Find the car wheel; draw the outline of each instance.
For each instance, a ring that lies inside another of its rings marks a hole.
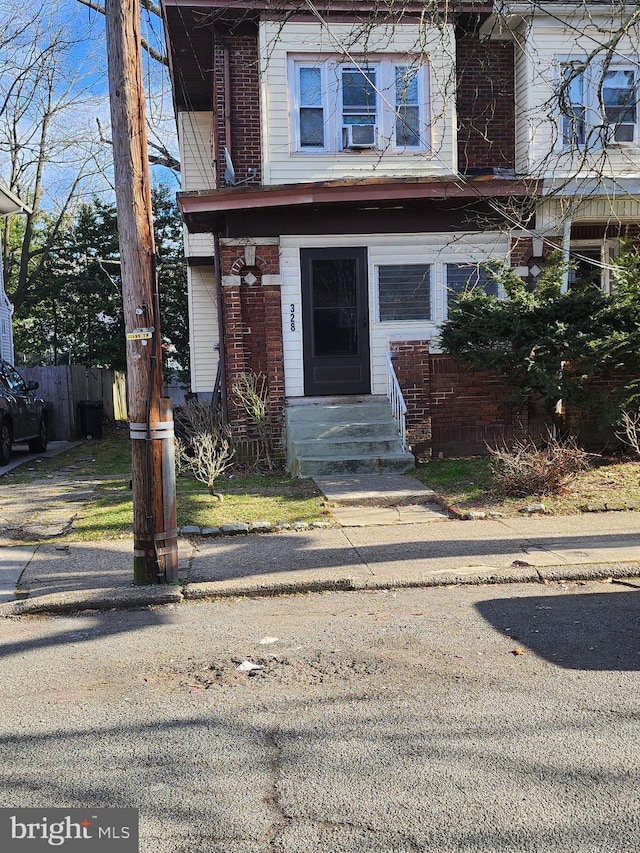
[[[47,450],[48,438],[47,422],[43,417],[40,422],[39,433],[37,438],[28,442],[29,450],[35,453],[43,453]]]
[[[4,466],[9,463],[11,456],[11,452],[12,438],[10,424],[4,420],[0,425],[0,465]]]

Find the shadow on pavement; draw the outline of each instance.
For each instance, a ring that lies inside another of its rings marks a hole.
[[[486,600],[475,605],[479,612],[495,629],[515,640],[545,660],[567,669],[610,671],[640,671],[640,601],[638,590],[628,592],[556,595]]]

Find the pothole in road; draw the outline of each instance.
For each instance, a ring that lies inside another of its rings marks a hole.
[[[364,680],[383,677],[398,667],[393,661],[365,654],[357,656],[336,651],[320,651],[301,657],[287,655],[253,656],[246,658],[233,657],[209,662],[190,660],[171,668],[173,674],[178,676],[184,685],[206,689],[218,686],[245,685],[249,682],[256,685],[268,683],[316,685],[330,683]],[[246,660],[262,668],[239,672],[238,667]]]

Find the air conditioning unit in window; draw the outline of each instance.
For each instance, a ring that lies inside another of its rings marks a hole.
[[[351,149],[363,149],[374,148],[376,145],[376,125],[372,124],[364,124],[360,125],[351,125],[343,127],[343,147]]]

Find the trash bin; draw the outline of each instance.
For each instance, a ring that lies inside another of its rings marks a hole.
[[[78,404],[80,428],[81,435],[87,439],[102,439],[102,433],[103,407],[103,401],[80,401]]]

